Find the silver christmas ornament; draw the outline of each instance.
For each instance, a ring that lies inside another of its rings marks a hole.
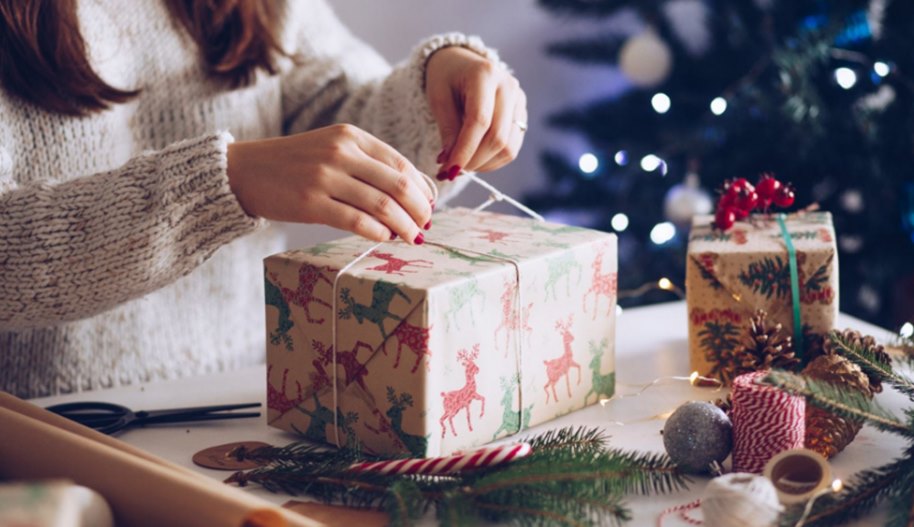
[[[725,413],[715,405],[707,402],[689,402],[679,407],[668,419],[663,430],[663,442],[668,455],[683,471],[691,473],[706,473],[713,462],[723,463],[732,450],[732,423]]]
[[[713,208],[713,201],[709,192],[700,187],[697,174],[688,172],[683,183],[675,185],[667,192],[664,201],[664,214],[667,219],[677,225],[689,225],[694,215],[709,214]]]

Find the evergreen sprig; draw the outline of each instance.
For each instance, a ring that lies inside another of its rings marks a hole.
[[[860,366],[867,375],[877,377],[883,382],[890,384],[908,397],[914,399],[914,381],[896,373],[890,363],[880,362],[873,353],[860,346],[855,345],[840,332],[832,331],[827,337],[838,347],[845,356]]]
[[[532,445],[532,454],[507,465],[481,469],[446,476],[390,475],[348,471],[351,463],[377,459],[352,449],[331,450],[302,443],[294,443],[283,448],[268,447],[252,450],[237,450],[234,454],[240,459],[257,459],[269,465],[249,471],[236,473],[226,481],[241,485],[256,484],[269,491],[309,495],[326,502],[338,502],[348,506],[380,508],[388,512],[392,525],[407,525],[433,507],[440,521],[446,525],[471,524],[481,519],[500,522],[511,521],[524,525],[584,525],[609,522],[618,525],[632,517],[622,501],[625,495],[633,493],[647,494],[673,491],[685,487],[688,480],[665,455],[628,452],[607,448],[607,436],[599,429],[570,427],[551,431],[526,439]]]
[[[914,438],[914,431],[896,416],[857,390],[848,390],[834,384],[780,370],[774,370],[763,379],[764,383],[774,386],[793,395],[801,396],[806,399],[806,403],[819,407],[825,410],[853,420],[866,422],[882,430]]]

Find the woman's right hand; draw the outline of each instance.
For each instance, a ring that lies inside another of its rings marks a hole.
[[[228,148],[228,176],[231,188],[244,210],[250,215],[279,221],[303,223],[319,223],[346,230],[375,241],[390,240],[394,234],[414,244],[420,244],[425,240],[421,230],[429,227],[432,210],[432,193],[425,180],[408,160],[393,148],[360,128],[346,124],[338,124],[295,135],[269,139],[231,143]]]

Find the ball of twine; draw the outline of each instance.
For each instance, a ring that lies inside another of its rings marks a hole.
[[[776,489],[770,480],[762,476],[746,473],[732,473],[713,479],[707,486],[701,501],[701,509],[704,519],[704,525],[711,527],[768,527],[775,524],[779,514],[783,509],[779,501]]]
[[[793,396],[776,388],[757,383],[769,373],[762,371],[742,375],[734,379],[732,386],[732,410],[731,417],[733,425],[734,441],[732,456],[733,472],[747,472],[760,474],[769,460],[782,451],[803,447],[805,432],[805,400],[801,397]]]

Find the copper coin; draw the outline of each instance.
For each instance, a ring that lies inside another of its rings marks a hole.
[[[266,443],[257,441],[245,441],[241,442],[234,442],[210,447],[200,451],[193,455],[192,460],[196,465],[206,468],[221,470],[246,470],[259,467],[267,463],[262,461],[249,459],[239,460],[230,454],[237,448],[242,446],[250,450],[262,447],[267,447],[272,446]]]

